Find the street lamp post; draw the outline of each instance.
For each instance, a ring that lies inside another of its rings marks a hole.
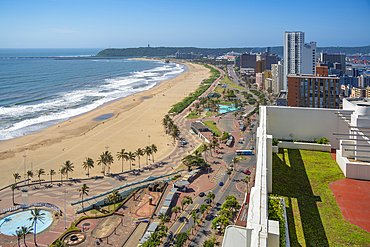
[[[27,155],[25,154],[23,155],[24,159],[24,182],[26,186],[26,175],[27,177],[26,170],[26,159]]]
[[[65,188],[65,191],[61,192],[64,193],[65,197],[64,208],[64,228],[67,229],[66,226],[66,213],[67,215],[66,210],[66,196],[68,192],[66,190]]]

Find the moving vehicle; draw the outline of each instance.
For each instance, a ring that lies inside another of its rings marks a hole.
[[[253,155],[253,151],[251,150],[237,150],[235,151],[236,155]]]

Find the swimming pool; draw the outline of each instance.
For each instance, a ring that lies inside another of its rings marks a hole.
[[[222,114],[233,111],[237,110],[237,108],[236,108],[231,105],[219,105],[219,111],[217,111],[221,114]],[[204,110],[209,111],[211,110],[208,108],[204,108]]]
[[[23,211],[12,214],[0,220],[0,233],[5,235],[12,236],[15,234],[16,230],[18,230],[23,226],[27,227],[32,226],[34,229],[34,225],[32,220],[28,220],[31,216],[32,218],[31,210],[25,210],[27,211]],[[44,218],[42,221],[38,220],[36,226],[36,234],[41,232],[45,230],[48,226],[50,226],[53,221],[53,217],[52,213],[46,210],[41,210],[41,213],[45,213]]]

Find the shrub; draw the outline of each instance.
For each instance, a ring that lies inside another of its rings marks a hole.
[[[279,222],[279,229],[280,235],[279,242],[281,243],[278,245],[283,247],[286,246],[285,238],[286,236],[285,220],[284,215],[284,209],[283,205],[282,200],[275,195],[270,195],[268,198],[268,219],[270,220],[274,220]]]
[[[277,146],[279,142],[280,141],[276,138],[272,140],[272,146]]]
[[[323,137],[319,139],[314,138],[315,142],[317,142],[319,144],[327,144],[331,141],[327,138],[325,137]]]

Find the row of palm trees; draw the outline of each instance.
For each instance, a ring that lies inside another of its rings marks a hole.
[[[162,121],[162,124],[164,127],[166,134],[171,136],[173,139],[174,144],[176,140],[176,138],[177,140],[180,134],[180,131],[177,125],[175,125],[173,121],[170,117],[169,115],[165,115],[165,116]]]
[[[139,161],[139,169],[140,167],[140,157],[145,155],[147,156],[146,165],[148,165],[149,156],[152,155],[152,159],[154,163],[154,155],[158,150],[156,145],[152,144],[151,146],[147,146],[143,149],[139,148],[134,152],[125,152],[125,149],[120,150],[122,151],[117,152],[117,156],[118,160],[122,159],[122,173],[123,171],[123,160],[130,161],[130,171],[131,169],[131,163],[137,157]],[[98,165],[102,165],[102,173],[106,174],[105,173],[105,167],[108,166],[108,174],[109,172],[110,166],[114,161],[112,154],[108,151],[106,151],[98,158]],[[68,180],[68,173],[74,171],[73,163],[68,159],[62,166],[59,171],[61,175],[61,181],[63,175],[67,175],[66,176]],[[28,186],[30,178],[32,178],[36,175],[38,178],[39,182],[41,182],[41,176],[45,174],[45,170],[41,167],[38,171],[37,169],[35,174],[32,170],[28,170],[26,174],[28,181]],[[86,158],[82,165],[83,168],[88,170],[87,174],[89,177],[89,170],[94,168],[94,162],[92,158]],[[17,184],[17,180],[21,179],[20,173],[14,173],[13,176],[15,180],[13,184]],[[53,168],[49,172],[50,178],[52,184],[52,179],[56,172]]]

